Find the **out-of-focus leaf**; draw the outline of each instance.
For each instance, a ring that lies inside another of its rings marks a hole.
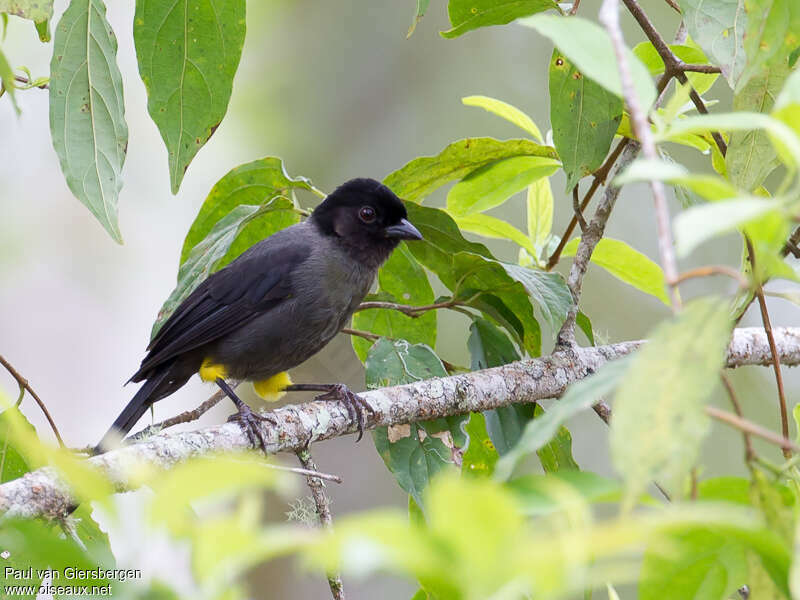
[[[485,477],[491,476],[498,458],[498,453],[492,441],[488,435],[484,415],[480,413],[471,413],[469,420],[465,426],[465,430],[468,437],[468,444],[462,456],[462,475]]]
[[[543,271],[507,263],[503,263],[505,270],[513,279],[522,283],[528,293],[535,301],[542,315],[549,324],[554,332],[558,331],[563,323],[573,303],[572,295],[561,273]]]
[[[752,191],[759,187],[770,173],[780,164],[776,151],[764,130],[757,129],[748,131],[737,131],[732,133],[725,158],[727,171],[731,181],[739,187],[747,191]],[[733,97],[733,111],[754,111],[769,113],[790,71],[784,62],[780,62],[755,74]]]
[[[137,0],[134,21],[134,39],[140,74],[148,93],[148,112],[160,131],[168,152],[169,171],[172,192],[177,193],[188,165],[218,127],[226,112],[245,37],[245,0],[230,0],[219,5],[202,0],[168,3],[152,0]]]
[[[613,46],[605,30],[594,22],[580,17],[564,18],[553,15],[540,14],[520,20],[521,24],[531,27],[552,41],[560,53],[566,56],[569,60],[582,75],[591,79],[616,96],[622,99],[622,87]],[[625,48],[638,99],[644,109],[648,112],[656,98],[656,90],[647,68],[630,50]]]
[[[506,239],[512,241],[521,247],[526,249],[532,256],[536,254],[536,250],[529,237],[509,223],[495,217],[480,213],[461,216],[454,216],[454,220],[462,231],[466,231],[478,234],[486,237],[498,239]]]
[[[449,38],[455,38],[469,31],[488,26],[506,24],[519,18],[524,17],[550,9],[558,9],[557,3],[553,0],[448,0],[448,13],[452,29],[441,32],[442,37]]]
[[[77,537],[84,546],[89,554],[97,563],[105,568],[112,568],[117,564],[111,548],[108,535],[92,517],[92,507],[87,504],[81,504],[70,516],[71,521],[74,525],[74,530]]]
[[[177,285],[160,309],[158,316],[151,332],[151,340],[181,302],[203,281],[222,266],[221,262],[228,253],[233,243],[249,223],[258,217],[275,211],[282,212],[292,209],[292,202],[284,198],[275,198],[262,206],[254,205],[238,205],[215,223],[205,238],[194,246],[186,259],[179,268]]]
[[[238,166],[226,173],[212,188],[194,220],[186,236],[181,252],[181,263],[185,262],[195,245],[205,238],[219,220],[229,214],[231,210],[241,205],[260,205],[277,196],[291,197],[293,190],[300,189],[309,190],[313,189],[310,181],[303,177],[294,178],[288,175],[281,159],[273,157],[264,157]],[[230,249],[221,266],[228,263],[256,242],[267,237],[276,231],[298,222],[300,217],[290,204],[283,210],[275,209],[255,219],[247,225]]]
[[[528,187],[527,198],[527,214],[528,234],[536,251],[532,256],[538,259],[551,234],[552,228],[554,208],[553,196],[549,178],[543,178],[533,183]]]
[[[20,114],[20,110],[16,101],[15,90],[15,82],[13,69],[2,51],[0,49],[0,84],[2,87],[8,94],[17,114]]]
[[[626,479],[626,507],[630,508],[633,502],[652,480],[657,480],[669,490],[680,492],[683,478],[695,463],[700,445],[709,428],[708,418],[704,412],[704,404],[718,383],[718,372],[723,364],[732,326],[727,302],[716,299],[702,299],[689,304],[677,318],[661,325],[648,337],[648,343],[634,356],[627,375],[621,382],[615,396],[610,439],[612,457],[617,470]]]
[[[663,271],[660,266],[645,255],[632,248],[623,241],[610,238],[602,238],[591,255],[591,261],[606,270],[621,281],[643,292],[651,295],[661,300],[664,304],[669,305],[670,301],[666,293],[666,285]],[[566,257],[575,255],[580,239],[576,237],[566,245],[562,252],[562,256]]]
[[[116,60],[117,40],[105,16],[106,8],[101,0],[72,0],[56,27],[49,86],[50,126],[52,141],[70,190],[94,215],[116,242],[122,242],[117,213],[117,202],[122,183],[121,173],[125,159],[128,140],[128,129],[125,121],[122,79]]]
[[[529,156],[519,156],[495,162],[475,170],[450,189],[447,198],[447,209],[452,215],[461,216],[485,211],[500,205],[535,181],[552,175],[560,165],[558,161],[548,158]]]
[[[725,201],[718,203],[697,205],[684,211],[677,216],[674,222],[677,254],[683,258],[693,251],[697,246],[714,237],[734,230],[765,216],[771,214],[780,215],[781,202],[762,198],[752,197]]]
[[[23,18],[32,20],[37,23],[49,21],[53,15],[53,0],[0,0],[0,13],[6,13]]]
[[[735,88],[744,71],[747,60],[743,43],[745,35],[747,17],[745,13],[745,0],[679,0],[687,28],[692,39],[699,44],[708,57],[720,67],[731,88]]]
[[[619,482],[588,471],[568,470],[562,470],[542,475],[527,475],[510,480],[504,485],[518,497],[526,514],[533,516],[543,515],[559,511],[563,508],[558,500],[564,497],[559,492],[559,487],[567,486],[580,495],[586,502],[618,502],[621,496],[622,487]]]
[[[12,442],[9,429],[14,424],[8,421],[13,410],[18,426],[28,428],[32,434],[36,435],[35,429],[17,407],[9,407],[0,414],[0,483],[4,483],[22,476],[34,468],[29,462],[30,458],[25,456],[23,451]]]
[[[601,166],[608,152],[621,119],[623,108],[622,100],[592,79],[586,77],[556,48],[550,61],[549,79],[551,118],[553,130],[553,139],[567,175],[567,192],[571,191],[582,177],[590,174]]]
[[[750,83],[749,78],[774,68],[780,71],[793,64],[787,62],[787,58],[800,42],[800,5],[792,0],[745,0],[746,28],[744,39],[744,47],[747,57],[747,65],[740,86]]]
[[[626,170],[614,179],[614,184],[620,186],[631,182],[648,181],[662,181],[686,188],[707,200],[713,201],[734,198],[740,194],[739,190],[721,177],[714,175],[689,173],[681,164],[663,160],[639,159],[632,163]]]
[[[417,0],[416,5],[416,9],[413,21],[407,33],[407,38],[410,38],[414,32],[419,22],[423,17],[428,8],[430,0]]]
[[[422,493],[432,477],[442,469],[452,464],[451,452],[439,436],[430,435],[423,423],[412,423],[389,428],[383,427],[373,430],[373,438],[378,452],[402,489],[409,493],[419,505],[423,506]],[[439,376],[445,376],[446,372],[440,360],[428,346],[401,341],[392,341],[382,338],[370,349],[366,362],[366,385],[371,389],[412,382]]]
[[[731,597],[739,587],[747,583],[747,564],[744,546],[739,542],[717,533],[697,528],[672,535],[651,545],[645,552],[639,585],[639,599],[644,600],[663,600],[665,590],[669,589],[670,597],[715,600]]]
[[[538,127],[528,115],[516,107],[500,100],[485,96],[477,95],[462,98],[462,103],[467,106],[473,106],[482,108],[516,125],[534,137],[539,144],[544,143],[543,137]]]
[[[698,487],[698,498],[706,500],[722,501],[748,505],[750,504],[750,481],[744,478],[729,476],[724,476],[704,480],[699,482]]]
[[[591,407],[613,391],[627,371],[631,360],[621,359],[604,365],[593,375],[571,385],[566,392],[549,410],[544,416],[528,423],[519,441],[510,452],[502,456],[495,469],[495,478],[501,480],[509,478],[514,468],[525,456],[538,450],[552,439],[558,432],[563,423],[576,414]]]
[[[383,183],[389,187],[401,198],[409,202],[418,202],[434,190],[449,182],[463,177],[478,168],[499,160],[520,156],[537,156],[558,159],[556,152],[552,147],[539,145],[526,139],[515,139],[502,141],[491,138],[468,138],[451,143],[436,156],[416,158],[386,177]]]
[[[663,60],[650,41],[639,43],[633,48],[633,52],[645,65],[653,76],[663,74],[665,67]],[[672,44],[668,46],[678,58],[688,64],[708,64],[708,59],[701,49],[692,46],[676,44]],[[687,72],[686,75],[694,90],[701,95],[708,91],[719,76],[715,74],[710,74]]]
[[[542,467],[546,473],[554,473],[562,471],[577,471],[579,468],[572,455],[572,439],[571,434],[567,428],[562,425],[558,429],[553,438],[546,444],[536,451]],[[545,412],[538,404],[534,406],[534,418],[542,418]]]
[[[411,254],[404,243],[393,252],[378,274],[379,295],[371,296],[366,300],[381,300],[418,306],[430,304],[435,300],[434,293],[424,270]],[[365,330],[377,335],[419,343],[434,347],[437,333],[437,320],[436,311],[431,310],[412,318],[398,311],[383,309],[368,309],[353,314],[352,325],[354,329]],[[366,359],[367,354],[373,342],[353,335],[351,341],[356,354],[363,363]]]
[[[800,69],[795,69],[787,79],[779,95],[776,99],[772,116],[778,119],[793,130],[795,134],[800,136]]]

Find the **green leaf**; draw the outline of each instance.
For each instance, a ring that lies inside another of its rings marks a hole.
[[[744,546],[736,540],[709,530],[694,528],[688,531],[674,534],[651,545],[645,552],[639,584],[639,599],[644,600],[663,600],[665,590],[669,590],[670,597],[700,600],[716,600],[732,597],[738,588],[747,583],[747,564]]]
[[[389,187],[400,197],[408,202],[417,202],[436,189],[449,182],[463,177],[476,169],[496,161],[517,156],[536,156],[557,159],[557,154],[553,148],[536,144],[530,140],[516,139],[502,141],[491,138],[469,138],[451,143],[436,156],[422,157],[414,159],[401,168],[386,177],[383,183]]]
[[[765,131],[757,129],[748,131],[736,131],[731,135],[725,159],[727,172],[731,181],[743,190],[752,191],[759,187],[770,173],[780,164],[777,153]],[[769,113],[777,96],[790,72],[786,64],[782,62],[761,71],[751,78],[745,86],[733,96],[733,111],[746,111],[753,110],[763,113]]]
[[[615,396],[610,442],[613,461],[618,471],[626,479],[626,499],[624,506],[629,508],[650,482],[656,480],[672,492],[679,492],[684,479],[697,459],[700,445],[709,429],[708,417],[704,414],[704,405],[718,383],[718,372],[723,365],[732,326],[728,304],[723,301],[705,298],[687,305],[681,314],[671,321],[660,325],[648,338],[648,342],[633,358],[628,374],[620,384]]]
[[[128,132],[125,120],[122,80],[116,60],[117,44],[116,38],[105,16],[106,8],[101,0],[72,0],[56,27],[49,87],[51,137],[68,185],[73,194],[90,210],[115,241],[122,243],[118,222],[117,204],[122,182],[121,173],[126,155]]]
[[[537,260],[551,235],[554,209],[553,196],[549,178],[543,178],[533,183],[528,187],[527,198],[527,216],[528,234],[536,251],[533,255]]]
[[[434,293],[424,270],[411,254],[406,245],[402,244],[393,253],[378,273],[379,295],[371,296],[365,300],[380,300],[418,306],[432,304],[435,299]],[[398,311],[386,309],[369,309],[356,312],[352,319],[352,328],[360,330],[365,330],[380,336],[435,346],[437,331],[437,320],[436,311],[427,311],[416,317],[410,317]],[[358,357],[363,363],[373,342],[353,335],[350,340]]]
[[[82,504],[70,515],[75,531],[76,536],[84,546],[91,557],[99,564],[106,568],[112,568],[117,564],[111,548],[108,535],[92,517],[92,509],[90,505]]]
[[[539,516],[549,514],[563,510],[563,505],[558,501],[564,497],[563,488],[568,488],[570,492],[577,493],[587,502],[594,503],[619,501],[622,488],[619,482],[588,471],[570,470],[562,470],[544,475],[527,475],[509,480],[504,486],[517,496],[521,503],[525,513],[530,516]]]
[[[745,0],[679,0],[687,28],[692,39],[699,44],[708,57],[720,67],[731,88],[735,88],[746,67],[746,57],[743,44],[747,19],[744,8]]]
[[[381,427],[373,431],[373,438],[377,449],[388,469],[392,472],[401,488],[410,494],[419,505],[423,506],[422,493],[433,476],[452,462],[450,451],[440,437],[431,435],[423,422],[389,428]],[[400,341],[392,341],[382,338],[370,349],[366,362],[366,386],[371,389],[413,382],[439,376],[446,376],[446,372],[440,360],[428,346]]]
[[[245,0],[230,0],[219,5],[207,0],[189,0],[171,3],[154,0],[137,0],[134,21],[134,39],[140,74],[148,93],[148,112],[160,131],[168,152],[169,171],[172,192],[177,193],[188,165],[218,127],[226,112],[245,37]]]
[[[781,202],[757,197],[750,197],[709,204],[697,205],[682,212],[674,219],[674,228],[676,240],[676,249],[679,257],[685,257],[702,243],[719,235],[733,231],[768,215],[780,215]]]
[[[527,156],[519,156],[495,162],[475,170],[450,189],[447,198],[447,210],[452,214],[462,216],[485,211],[500,205],[535,181],[552,175],[560,165],[558,161],[547,158]]]
[[[522,283],[530,296],[536,303],[542,315],[549,324],[554,333],[558,331],[566,318],[568,312],[573,304],[572,295],[562,275],[556,272],[548,272],[507,263],[502,263],[505,270],[513,279]]]
[[[277,196],[290,197],[295,189],[313,190],[311,182],[303,177],[293,178],[287,174],[281,159],[273,157],[264,157],[239,166],[231,170],[215,184],[200,209],[186,236],[181,252],[181,263],[185,262],[194,247],[205,238],[215,225],[233,209],[241,205],[260,205]],[[283,205],[287,207],[282,210],[275,209],[257,218],[250,222],[231,248],[220,267],[228,263],[252,245],[279,230],[299,222],[300,218],[293,205]]]
[[[582,75],[591,79],[616,96],[622,99],[622,87],[615,53],[609,37],[603,28],[591,21],[578,17],[563,18],[553,15],[534,15],[519,22],[534,29],[552,41],[560,53],[566,56],[569,60]],[[632,52],[626,48],[626,52],[638,100],[647,112],[656,100],[656,90],[648,70]]]
[[[663,60],[650,41],[638,43],[633,49],[633,53],[645,64],[651,75],[659,75],[664,73],[665,67]],[[706,56],[701,49],[692,46],[676,44],[670,44],[669,48],[679,59],[689,64],[709,64]],[[702,95],[709,90],[718,77],[717,73],[711,74],[687,72],[686,75],[692,87],[697,93]]]
[[[563,471],[577,471],[579,468],[572,455],[572,437],[569,431],[565,426],[561,425],[552,439],[536,451],[542,467],[546,473],[553,473]],[[542,418],[545,412],[538,404],[534,404],[534,418]]]
[[[549,79],[551,119],[553,130],[553,139],[567,175],[567,192],[571,191],[582,177],[590,174],[602,165],[609,150],[622,117],[623,105],[622,100],[582,73],[559,51],[555,49],[550,64]]]
[[[734,198],[740,194],[739,190],[721,177],[714,175],[689,173],[681,164],[658,159],[648,159],[640,158],[631,163],[625,171],[614,178],[614,185],[621,186],[628,183],[643,181],[662,181],[685,188],[706,199],[712,201]]]
[[[26,457],[24,451],[15,445],[11,437],[9,428],[15,425],[9,421],[9,415],[13,412],[18,423],[22,426],[28,428],[35,436],[35,429],[17,407],[11,407],[0,413],[0,484],[11,480],[16,479],[31,471],[34,465],[29,464],[31,457]]]
[[[38,23],[49,21],[53,15],[53,0],[0,0],[0,13],[5,13],[32,20]]]
[[[800,135],[800,69],[795,69],[787,79],[782,90],[775,102],[774,108],[772,116],[778,119],[793,130],[796,135]]]
[[[473,106],[482,108],[516,125],[528,133],[541,144],[545,142],[539,129],[532,119],[526,114],[516,107],[500,100],[485,96],[479,95],[475,95],[462,98],[462,103],[467,106]]]
[[[519,441],[510,452],[502,456],[495,469],[495,478],[499,480],[508,479],[516,466],[525,456],[538,450],[550,441],[558,432],[560,427],[571,417],[591,407],[613,391],[622,378],[628,371],[630,359],[620,359],[604,365],[592,375],[571,385],[566,392],[549,410],[544,416],[528,423]]]
[[[465,426],[465,431],[468,437],[468,444],[462,456],[461,474],[467,476],[486,477],[491,476],[498,458],[498,453],[488,434],[484,415],[480,413],[471,413],[469,420]]]
[[[557,3],[553,0],[448,0],[448,13],[452,29],[441,32],[443,38],[455,38],[469,31],[492,25],[503,25],[520,18],[550,9],[558,9]]]
[[[260,216],[275,212],[283,212],[291,209],[293,205],[287,198],[275,198],[262,206],[254,205],[240,205],[236,207],[215,223],[206,237],[193,247],[187,258],[179,268],[177,285],[161,308],[151,333],[151,340],[181,302],[203,281],[211,274],[223,266],[222,262],[239,235],[244,231],[247,225]]]
[[[800,5],[792,0],[745,0],[746,30],[744,37],[744,47],[747,57],[747,67],[739,86],[749,82],[749,77],[777,67],[779,71],[792,66],[786,59],[797,46],[800,41]]]
[[[536,249],[528,236],[509,223],[495,217],[480,213],[461,216],[453,215],[455,222],[461,230],[481,235],[485,237],[499,239],[506,239],[512,241],[529,252],[533,257],[537,254]]]
[[[410,38],[414,32],[419,22],[423,17],[428,8],[430,0],[417,0],[416,4],[417,4],[415,13],[414,18],[410,27],[407,33],[407,38]]]
[[[3,89],[7,92],[17,114],[20,114],[20,110],[16,101],[15,90],[15,82],[13,69],[2,51],[0,49],[0,83]]]
[[[643,292],[651,295],[661,300],[664,304],[669,305],[670,301],[666,293],[666,285],[663,271],[660,266],[645,255],[632,248],[623,241],[610,238],[602,238],[591,255],[591,261],[606,270],[612,275],[621,281]],[[563,257],[575,256],[581,238],[575,238],[566,245],[561,253]]]

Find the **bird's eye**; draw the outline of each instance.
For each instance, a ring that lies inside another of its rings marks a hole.
[[[376,218],[376,212],[374,208],[370,206],[363,206],[359,211],[359,218],[365,223],[369,224],[374,222]]]

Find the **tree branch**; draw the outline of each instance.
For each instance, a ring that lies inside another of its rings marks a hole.
[[[632,341],[597,347],[575,348],[545,357],[525,360],[494,368],[364,392],[361,396],[374,408],[366,427],[372,428],[482,411],[518,403],[560,397],[569,384],[591,375],[603,364],[634,352],[644,342]],[[129,473],[142,463],[165,469],[190,458],[215,453],[253,449],[247,436],[235,422],[190,432],[161,433],[144,441],[87,459],[88,463],[111,481],[118,492],[132,488]],[[357,422],[351,419],[344,403],[330,401],[316,401],[281,407],[267,414],[276,424],[263,423],[268,453],[303,450],[311,443],[357,432]],[[60,518],[72,510],[74,502],[67,484],[52,467],[44,467],[0,486],[0,512],[10,516]],[[751,365],[772,366],[772,355],[766,334],[762,328],[742,328],[734,331],[728,353],[727,367]],[[778,328],[773,331],[776,348],[784,365],[800,365],[800,328]]]

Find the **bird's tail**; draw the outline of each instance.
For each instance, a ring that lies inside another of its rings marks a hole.
[[[155,401],[165,396],[165,388],[170,387],[170,364],[159,369],[149,377],[116,419],[99,444],[95,448],[95,453],[101,453],[115,446],[133,427],[141,417]]]

